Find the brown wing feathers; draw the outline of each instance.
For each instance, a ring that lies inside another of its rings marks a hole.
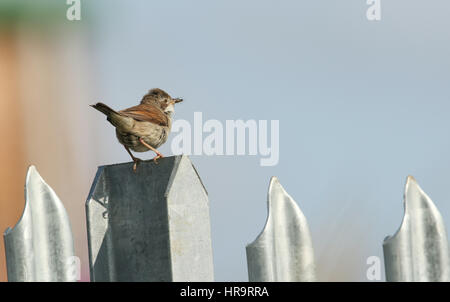
[[[159,125],[164,126],[168,126],[169,123],[168,118],[163,112],[163,111],[153,105],[141,104],[136,106],[119,111],[119,114],[130,117],[136,120],[141,121],[145,121],[153,123]]]

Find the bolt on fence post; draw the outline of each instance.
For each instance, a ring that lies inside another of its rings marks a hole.
[[[293,199],[283,188],[276,177],[272,177],[269,187],[268,198],[268,215],[265,227],[258,237],[246,247],[249,279],[250,282],[293,281],[316,281],[316,273],[312,241],[307,221],[304,215]]]
[[[73,240],[69,218],[63,205],[51,187],[41,177],[34,166],[30,166],[27,173],[25,187],[25,207],[21,218],[13,228],[7,228],[4,235],[8,281],[18,282],[25,281],[76,281],[78,274],[73,264],[74,252]]]
[[[386,281],[450,281],[449,250],[446,229],[441,215],[432,201],[427,195],[419,186],[413,177],[409,176],[407,179],[404,196],[404,203],[405,213],[400,227],[394,235],[386,237],[383,243],[383,247],[385,263],[386,277]]]
[[[132,168],[133,163],[119,164],[99,167],[86,203],[91,281],[213,281],[213,260],[210,234],[209,203],[207,193],[196,171],[188,157],[183,155],[159,159],[158,164],[148,161],[139,164],[135,173]]]

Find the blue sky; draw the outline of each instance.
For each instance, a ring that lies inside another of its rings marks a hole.
[[[381,22],[369,22],[365,16],[367,8],[365,1],[169,1],[83,1],[83,9],[92,12],[92,25],[89,34],[96,72],[95,97],[116,108],[133,106],[149,88],[159,87],[186,100],[176,108],[175,118],[193,121],[193,112],[202,111],[204,119],[231,120],[280,120],[280,161],[276,167],[261,167],[256,156],[191,156],[209,192],[216,281],[247,281],[245,245],[253,241],[262,229],[266,218],[266,196],[270,177],[275,174],[287,191],[298,203],[309,221],[321,280],[365,280],[367,256],[382,256],[382,240],[396,231],[403,217],[402,195],[407,174],[413,175],[439,208],[445,220],[450,223],[449,159],[450,99],[450,25],[448,1],[382,1]],[[128,154],[116,142],[114,132],[101,121],[93,126],[99,135],[98,164],[129,161]],[[171,150],[168,144],[161,149],[168,156]]]

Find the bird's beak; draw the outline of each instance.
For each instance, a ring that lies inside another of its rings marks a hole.
[[[177,98],[173,99],[173,101],[174,105],[175,103],[179,103],[183,101],[183,99],[181,98]]]

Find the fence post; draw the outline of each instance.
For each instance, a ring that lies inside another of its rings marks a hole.
[[[159,159],[157,165],[151,161],[142,162],[137,166],[137,171],[133,172],[131,163],[103,166],[99,168],[86,203],[91,281],[213,281],[213,261],[210,234],[209,205],[207,193],[196,171],[188,157],[183,155]]]
[[[77,267],[73,264],[74,252],[73,239],[68,215],[63,205],[53,190],[41,177],[34,166],[30,166],[27,173],[25,188],[25,206],[22,216],[17,224],[12,229],[8,227],[4,233],[8,281],[18,282],[23,281],[76,281],[78,276]]]
[[[293,281],[316,281],[316,276],[313,247],[307,220],[302,212],[290,195],[283,188],[276,177],[272,177],[269,187],[268,198],[268,215],[265,227],[261,233],[252,243],[248,244],[246,248],[249,279],[250,282]]]
[[[392,236],[386,237],[383,243],[386,275],[386,281],[450,281],[449,264],[449,255],[447,235],[445,226],[441,215],[432,201],[420,187],[411,175],[407,179],[404,196],[404,205],[405,211],[402,223],[398,231]]]

